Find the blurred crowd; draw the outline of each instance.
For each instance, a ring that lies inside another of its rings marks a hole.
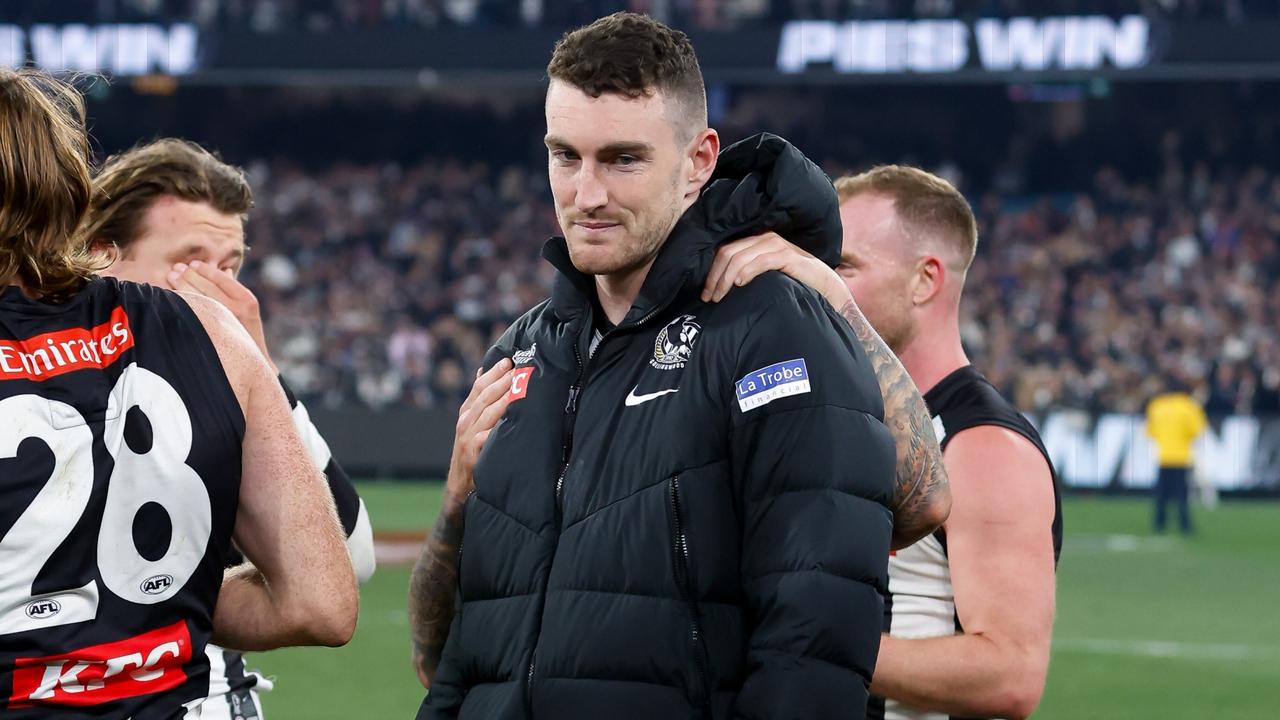
[[[1173,150],[1163,172],[1148,182],[1129,182],[1112,169],[1100,170],[1090,186],[1075,194],[1018,196],[970,192],[980,220],[979,254],[969,278],[963,321],[964,340],[974,362],[1027,412],[1059,407],[1135,412],[1172,378],[1192,383],[1212,414],[1280,412],[1280,345],[1274,323],[1280,308],[1280,176],[1260,169],[1214,172],[1206,163],[1184,165]],[[451,406],[461,401],[488,345],[511,320],[546,297],[552,274],[538,256],[542,241],[557,231],[544,179],[540,170],[453,162],[332,167],[324,172],[306,172],[282,162],[249,165],[258,202],[248,228],[252,258],[246,277],[262,299],[275,359],[301,396],[326,404]]]
[[[1278,16],[1280,9],[1273,0],[1062,0],[1051,4],[1026,0],[57,0],[6,0],[0,4],[0,22],[84,22],[89,17],[101,22],[194,22],[202,26],[245,29],[257,32],[298,30],[326,32],[365,27],[435,27],[439,26],[564,27],[584,23],[617,10],[643,11],[663,20],[688,29],[727,30],[753,23],[776,23],[799,18],[846,19],[875,19],[929,17],[1000,17],[1054,14],[1105,14],[1114,16],[1136,12],[1182,18],[1242,22],[1252,18]]]
[[[1127,183],[1114,171],[1102,169],[1089,190],[1060,200],[1040,197],[1014,209],[992,194],[979,202],[980,243],[962,311],[964,340],[974,362],[1025,411],[1067,406],[1098,411],[1140,412],[1146,401],[1176,381],[1191,386],[1211,415],[1280,413],[1280,339],[1275,328],[1280,300],[1280,177],[1261,168],[1215,176],[1204,163],[1187,168],[1172,166],[1152,183]]]
[[[895,87],[878,85],[708,88],[710,120],[728,140],[766,129],[785,135],[835,174],[890,160],[921,165],[954,181],[975,205],[982,235],[964,309],[964,339],[975,363],[1028,412],[1057,407],[1135,412],[1171,379],[1192,384],[1212,413],[1280,413],[1280,175],[1280,100],[1276,83],[1107,84],[1056,85],[1052,102],[1038,102],[1035,85]],[[180,99],[108,92],[91,107],[95,136],[107,151],[120,150],[150,133],[189,136],[249,168],[257,200],[247,231],[252,248],[246,278],[262,300],[275,359],[302,397],[327,405],[450,407],[461,401],[488,345],[513,318],[545,298],[552,274],[538,254],[544,239],[558,232],[545,178],[540,87],[496,93],[481,86],[431,94],[291,88],[183,89]],[[81,0],[49,3],[0,2],[1,22],[57,12],[124,22],[179,18],[259,29],[302,27],[318,30],[401,21],[412,8],[474,13],[475,23],[578,22],[624,6],[714,26],[732,10],[754,18],[1041,13],[1048,4],[1016,0],[333,0]],[[1275,0],[1064,0],[1053,12],[1124,12],[1134,9],[1215,18],[1280,12]],[[258,25],[258,12],[278,23]],[[530,13],[504,18],[486,12]]]
[[[247,229],[251,259],[245,276],[262,302],[272,356],[300,396],[326,404],[455,406],[466,394],[485,350],[510,321],[545,298],[551,277],[548,266],[538,261],[541,242],[555,233],[555,218],[546,200],[545,178],[520,167],[496,168],[450,162],[416,165],[336,166],[317,174],[285,164],[258,163],[248,166],[257,201]]]

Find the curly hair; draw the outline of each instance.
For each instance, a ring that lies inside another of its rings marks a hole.
[[[627,12],[618,12],[599,19],[589,25],[570,31],[557,42],[547,69],[548,78],[572,85],[595,99],[608,92],[635,98],[660,93],[679,107],[681,124],[690,137],[707,124],[706,96],[701,70],[693,47],[687,35],[644,15]]]

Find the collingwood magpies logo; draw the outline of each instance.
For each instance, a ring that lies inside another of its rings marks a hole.
[[[513,363],[516,365],[522,365],[530,363],[533,361],[536,355],[536,343],[535,341],[528,350],[517,350],[512,356]]]
[[[652,367],[662,370],[667,370],[683,368],[690,357],[694,345],[701,332],[701,328],[692,315],[683,315],[668,323],[657,335],[654,346],[654,357],[649,361]]]

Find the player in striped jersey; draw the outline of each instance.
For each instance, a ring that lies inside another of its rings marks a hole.
[[[941,530],[890,557],[886,625],[873,682],[868,718],[943,720],[950,717],[1027,718],[1039,703],[1047,675],[1055,600],[1055,566],[1061,543],[1061,509],[1055,472],[1036,430],[969,362],[962,347],[959,322],[960,293],[977,244],[976,222],[964,197],[946,181],[913,167],[885,166],[837,181],[845,236],[842,261],[837,273],[774,234],[746,238],[722,248],[707,282],[715,296],[768,270],[782,271],[822,292],[857,329],[869,322],[899,357],[926,400],[941,444],[952,495],[952,512]]]
[[[345,645],[355,630],[359,597],[335,510],[319,469],[310,464],[282,393],[247,333],[225,308],[209,298],[100,277],[80,232],[92,195],[84,102],[76,89],[34,69],[0,70],[0,508],[0,715],[9,720],[96,718],[100,720],[197,720],[209,686],[205,644],[215,638],[236,647],[259,650],[302,644]],[[253,563],[226,569],[233,539]]]
[[[273,368],[256,297],[236,279],[247,255],[243,221],[252,203],[251,192],[242,170],[229,165],[194,143],[173,138],[156,140],[109,158],[94,178],[92,202],[84,226],[96,249],[109,255],[111,263],[103,275],[204,295],[226,306],[249,333]],[[280,376],[296,426],[313,462],[325,472],[344,531],[358,581],[363,582],[372,576],[375,566],[371,525],[362,501],[303,406]],[[247,671],[241,654],[209,644],[210,685],[203,718],[260,718],[262,714],[258,693],[271,690],[272,682],[259,674]]]

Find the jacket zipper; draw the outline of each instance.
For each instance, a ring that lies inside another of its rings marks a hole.
[[[557,478],[555,489],[555,496],[557,515],[562,511],[562,498],[563,484],[569,465],[572,452],[574,429],[574,425],[576,421],[577,401],[581,386],[583,371],[580,371],[579,375],[573,386],[571,386],[565,408],[565,425],[564,440],[562,444],[561,468]],[[561,518],[557,517],[558,525]],[[576,345],[574,354],[577,354]]]
[[[586,369],[583,363],[576,339],[574,345],[575,358],[579,373],[570,389],[565,408],[564,429],[562,445],[561,467],[557,476],[554,493],[557,529],[562,521],[562,499],[563,483],[568,470],[572,452],[574,425],[576,420],[577,402]],[[535,672],[537,643],[536,639],[531,653],[525,678],[524,696],[527,717],[533,718],[532,695],[532,686]],[[551,561],[554,562],[554,548]]]
[[[584,363],[579,345],[575,339],[574,351],[578,374],[570,389],[565,408],[565,430],[562,448],[561,468],[556,482],[555,493],[557,512],[562,510],[563,483],[567,472],[572,451],[575,423],[579,397],[584,385],[591,362],[598,353],[600,348],[607,339],[619,331],[636,329],[644,325],[655,317],[674,301],[676,293],[631,325],[616,327],[602,334],[596,346],[597,352],[592,354]]]
[[[678,290],[663,303],[656,307],[636,322],[624,327],[616,327],[602,334],[600,340],[596,345],[597,351],[584,363],[578,341],[576,337],[573,345],[578,374],[570,389],[565,408],[565,426],[562,445],[561,465],[554,491],[557,527],[561,524],[563,508],[563,485],[570,463],[573,445],[573,436],[579,397],[584,385],[591,362],[598,353],[605,340],[618,331],[638,328],[655,317],[674,301],[678,294]],[[536,661],[537,639],[531,653],[525,679],[525,696],[526,715],[532,719],[532,690]],[[554,562],[554,550],[551,561]]]
[[[669,484],[669,496],[674,535],[673,550],[676,580],[683,598],[687,605],[690,618],[690,644],[698,676],[698,695],[694,698],[699,708],[708,708],[710,690],[708,681],[709,675],[708,664],[698,605],[691,575],[688,543],[680,498],[679,475],[672,478]]]
[[[536,656],[536,640],[535,645],[533,652],[532,650],[527,672],[525,690],[526,717],[533,718],[531,691],[535,668]]]

